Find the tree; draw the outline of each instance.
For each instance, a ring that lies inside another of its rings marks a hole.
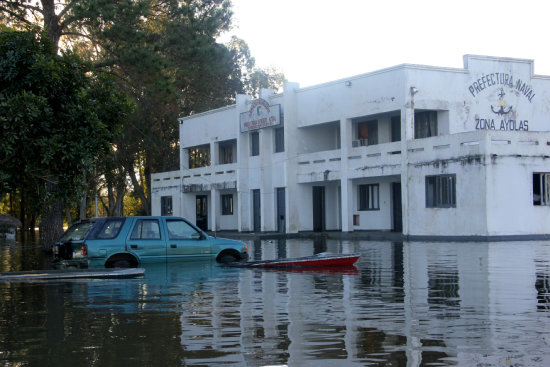
[[[247,44],[244,40],[238,38],[233,36],[228,44],[228,47],[234,55],[234,59],[240,69],[244,86],[244,92],[256,99],[259,97],[261,89],[270,89],[278,91],[282,88],[285,80],[284,74],[282,73],[274,67],[260,68],[255,65],[255,58],[251,56],[251,53]]]
[[[110,164],[99,165],[106,171],[97,171],[114,197],[116,191],[125,191],[121,183],[127,180],[118,176],[124,174],[130,179],[136,197],[141,199],[144,214],[150,214],[150,173],[176,169],[179,161],[178,144],[179,140],[177,118],[234,103],[236,93],[259,93],[259,89],[272,87],[282,83],[282,74],[256,68],[246,43],[239,39],[239,46],[223,45],[216,41],[220,34],[230,29],[232,13],[229,0],[62,0],[55,2],[51,0],[0,0],[0,20],[14,25],[37,24],[43,27],[54,46],[62,48],[71,47],[92,62],[94,66],[116,76],[118,86],[134,99],[136,107],[115,142],[116,150],[111,150]]]
[[[35,205],[32,209],[41,213],[41,222],[48,223],[48,228],[41,228],[41,239],[43,244],[48,245],[62,232],[61,205],[77,202],[82,191],[82,173],[94,166],[95,161],[105,154],[120,124],[130,112],[131,105],[125,95],[117,90],[112,78],[94,71],[75,54],[65,53],[58,55],[54,46],[42,33],[4,29],[0,33],[0,142],[0,194],[17,191],[31,195]]]

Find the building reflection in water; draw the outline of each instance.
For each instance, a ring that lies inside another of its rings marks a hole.
[[[211,292],[212,313],[203,320],[190,312],[182,315],[182,342],[186,351],[207,346],[221,353],[218,361],[231,361],[253,365],[279,364],[300,365],[361,365],[380,362],[414,366],[428,363],[473,364],[485,363],[497,365],[538,361],[548,362],[549,340],[546,336],[550,318],[548,311],[550,263],[550,248],[546,243],[528,242],[477,243],[400,243],[323,240],[256,241],[248,244],[254,260],[304,256],[326,251],[338,253],[358,252],[362,255],[355,274],[275,271],[240,269],[234,273],[239,282],[221,282]]]
[[[237,365],[345,366],[384,365],[414,366],[427,365],[517,365],[550,366],[550,243],[540,241],[488,243],[394,243],[320,238],[315,240],[266,240],[249,242],[249,251],[254,260],[304,256],[322,252],[345,253],[360,252],[361,257],[354,271],[276,271],[223,267],[213,262],[174,262],[146,265],[146,278],[124,280],[24,283],[0,283],[0,359],[7,364],[39,365],[46,355],[50,365],[69,364],[125,365],[139,360],[145,365],[216,365],[233,363]],[[21,251],[9,244],[0,248],[0,265],[5,272],[41,266],[42,257],[32,246]]]

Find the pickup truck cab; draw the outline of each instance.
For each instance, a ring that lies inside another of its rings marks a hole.
[[[54,262],[57,266],[96,267],[137,267],[142,263],[178,260],[214,259],[219,262],[227,263],[248,258],[246,245],[240,241],[211,237],[182,217],[109,217],[83,220],[70,227],[53,246]]]

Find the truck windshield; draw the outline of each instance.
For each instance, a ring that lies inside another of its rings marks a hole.
[[[75,241],[82,241],[93,226],[94,222],[82,222],[73,225],[65,232],[59,240],[59,242],[66,242],[70,240]]]

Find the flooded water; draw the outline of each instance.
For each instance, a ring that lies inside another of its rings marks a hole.
[[[222,267],[213,262],[167,263],[146,266],[145,278],[124,280],[0,282],[0,366],[284,366],[550,366],[550,242],[456,243],[404,243],[328,240],[249,241],[249,251],[254,260],[302,256],[325,251],[340,253],[359,252],[362,256],[354,268],[340,271],[280,271]],[[0,271],[44,269],[50,266],[38,247],[30,243],[0,242]]]

